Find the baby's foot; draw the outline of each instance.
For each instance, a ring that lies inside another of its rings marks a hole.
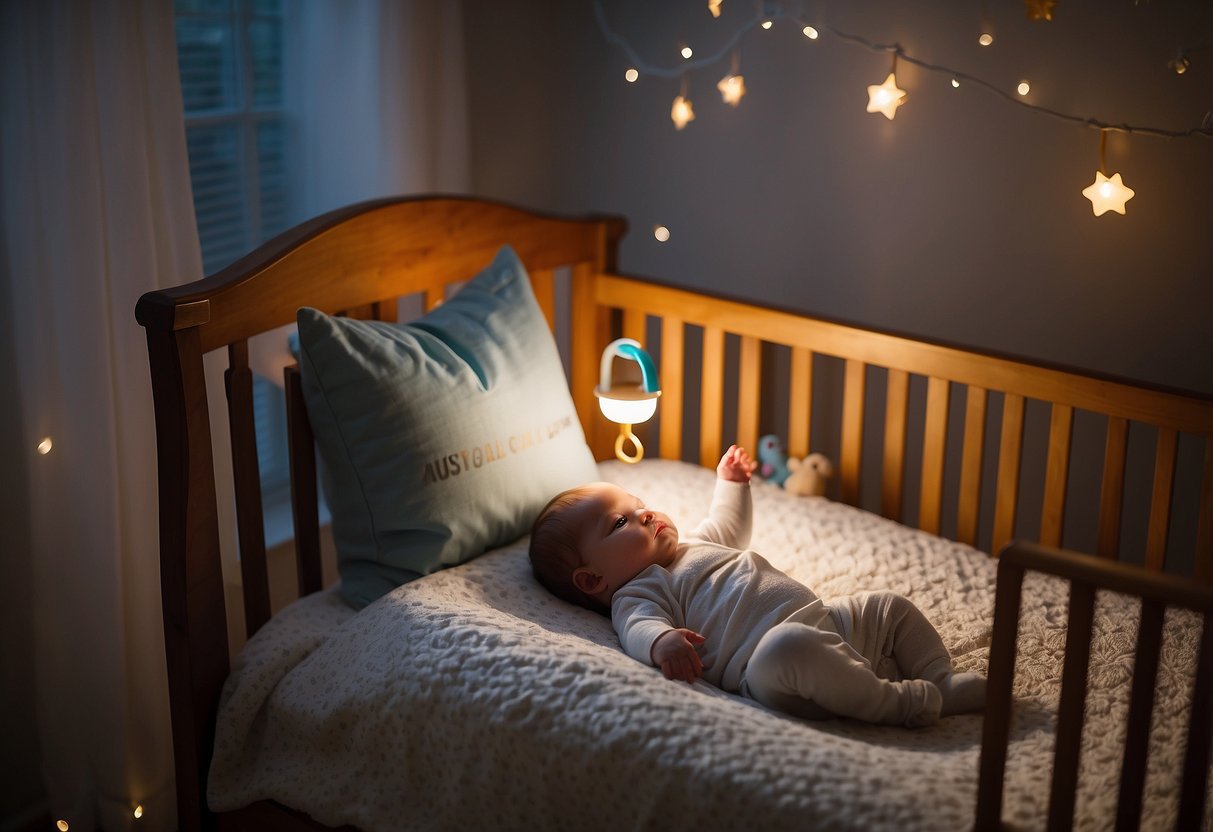
[[[977,673],[967,672],[953,672],[935,682],[942,697],[941,716],[978,712],[984,709],[987,681],[985,677]]]
[[[892,684],[904,687],[908,694],[908,713],[904,721],[905,726],[911,728],[927,727],[937,722],[941,714],[942,699],[940,690],[936,685],[928,681],[919,679],[912,679]]]

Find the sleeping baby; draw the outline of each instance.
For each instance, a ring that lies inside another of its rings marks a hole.
[[[753,520],[749,480],[756,464],[745,450],[733,445],[720,459],[709,515],[684,539],[669,518],[613,484],[597,482],[560,493],[541,511],[533,526],[529,554],[536,578],[558,597],[610,615],[625,651],[636,660],[659,667],[667,678],[689,682],[701,677],[725,690],[740,693],[776,710],[810,719],[849,717],[875,723],[923,727],[948,715],[982,710],[987,680],[979,674],[955,672],[938,632],[909,600],[892,592],[868,592],[823,603],[812,590],[781,572],[748,547]]]

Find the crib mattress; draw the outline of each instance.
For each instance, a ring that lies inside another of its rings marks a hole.
[[[552,598],[531,578],[525,540],[404,586],[355,614],[331,591],[300,599],[270,621],[237,657],[221,698],[208,792],[211,809],[221,812],[271,798],[331,825],[351,824],[362,829],[716,829],[934,830],[972,828],[982,719],[976,715],[950,717],[927,729],[874,726],[848,720],[807,723],[707,685],[673,682],[624,655],[608,619]],[[986,671],[993,614],[995,563],[987,554],[822,498],[799,498],[762,483],[755,484],[753,549],[828,599],[874,588],[907,594],[938,628],[959,670]],[[1029,575],[1025,583],[1003,814],[1012,829],[1044,827],[1067,610],[1067,585],[1044,575]],[[1075,827],[1098,830],[1113,826],[1138,616],[1138,604],[1122,595],[1098,594]],[[1199,625],[1194,615],[1170,610],[1166,620],[1142,828],[1170,828],[1175,820]],[[708,507],[715,473],[686,463],[655,460],[632,466],[604,462],[601,475],[668,512],[680,528],[692,528]]]

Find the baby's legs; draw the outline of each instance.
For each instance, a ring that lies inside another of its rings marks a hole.
[[[872,592],[838,599],[829,606],[845,639],[871,663],[878,674],[889,679],[927,679],[939,688],[943,698],[941,716],[978,711],[984,706],[986,681],[980,674],[954,672],[949,655],[938,633],[918,608],[905,597],[891,592]]]
[[[941,697],[937,687],[923,680],[893,681],[876,676],[868,661],[861,656],[835,632],[786,621],[769,630],[759,642],[746,670],[746,686],[751,697],[768,706],[787,713],[811,719],[845,716],[876,723],[920,727],[934,723],[940,715]]]

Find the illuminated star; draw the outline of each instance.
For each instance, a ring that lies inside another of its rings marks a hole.
[[[907,93],[896,86],[894,73],[890,73],[883,85],[871,85],[867,87],[869,98],[867,112],[872,113],[881,112],[887,119],[892,120],[898,107],[903,104]]]
[[[1097,217],[1110,210],[1125,215],[1125,202],[1133,197],[1135,192],[1123,184],[1120,173],[1114,173],[1110,179],[1101,172],[1097,172],[1095,181],[1082,191],[1083,195],[1091,201],[1094,214]]]
[[[733,106],[737,106],[740,100],[745,93],[744,78],[740,75],[729,75],[722,79],[717,85],[717,87],[721,93],[724,102]]]
[[[683,96],[678,96],[674,101],[671,112],[671,117],[677,129],[682,130],[688,122],[694,120],[695,116],[693,110],[691,101]]]
[[[1057,4],[1057,0],[1025,0],[1025,4],[1027,8],[1027,16],[1029,20],[1035,20],[1052,21],[1052,9]]]
[[[708,9],[714,18],[718,18],[720,15],[720,7],[723,0],[708,0]]]

